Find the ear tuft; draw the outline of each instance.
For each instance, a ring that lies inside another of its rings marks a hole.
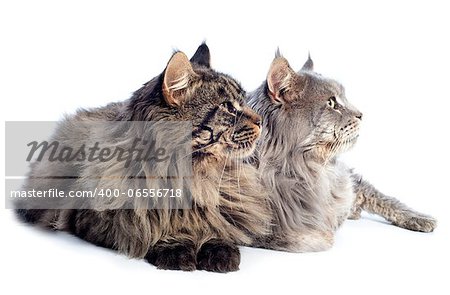
[[[273,61],[269,70],[267,77],[267,83],[269,95],[273,101],[279,103],[283,103],[287,102],[285,95],[286,91],[290,88],[294,72],[291,68],[287,60],[283,57],[276,57]]]
[[[176,52],[171,58],[168,63],[164,73],[164,78],[162,88],[164,97],[167,103],[172,106],[176,105],[180,105],[183,99],[183,91],[188,85],[191,79],[195,74],[189,61],[186,55],[182,52]]]
[[[313,71],[314,69],[314,65],[312,60],[311,57],[310,53],[308,53],[308,58],[307,60],[303,66],[301,70],[304,71]]]
[[[275,53],[275,58],[283,57],[282,56],[282,55],[279,47],[277,47],[277,49]]]
[[[190,60],[191,62],[196,63],[200,65],[204,66],[208,68],[211,68],[210,61],[210,52],[208,47],[204,41],[198,48],[195,53]]]

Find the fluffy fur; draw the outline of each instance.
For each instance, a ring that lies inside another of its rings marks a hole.
[[[266,194],[258,181],[256,169],[241,160],[252,152],[260,132],[260,117],[245,105],[245,93],[239,84],[230,77],[212,70],[209,65],[209,50],[203,43],[189,62],[183,52],[175,53],[162,73],[137,90],[129,100],[90,110],[80,110],[73,116],[67,117],[59,126],[53,138],[69,146],[89,145],[93,137],[115,146],[139,136],[139,130],[89,130],[79,123],[110,121],[145,121],[162,122],[192,121],[192,183],[186,186],[192,197],[192,209],[171,209],[170,205],[156,210],[148,210],[135,204],[131,210],[123,200],[97,204],[95,209],[40,210],[27,207],[16,210],[20,217],[27,222],[54,229],[67,231],[93,244],[114,249],[131,257],[144,258],[159,268],[189,270],[199,269],[220,272],[236,271],[239,267],[240,255],[236,244],[245,245],[253,244],[255,239],[268,233],[271,218]],[[64,185],[65,190],[92,190],[96,188],[119,188],[122,192],[132,188],[155,188],[155,179],[145,177],[153,168],[149,162],[140,163],[138,167],[123,169],[123,163],[110,162],[104,163],[84,162],[70,168],[74,178],[68,178]],[[33,164],[25,189],[44,189],[54,187],[54,180],[38,178],[44,172],[50,175],[60,175],[60,164],[42,161]],[[155,136],[168,145],[178,142],[182,134],[175,129]],[[98,181],[93,183],[91,175],[98,175]],[[176,160],[183,155],[172,155]],[[111,179],[111,175],[120,176]]]
[[[395,199],[382,194],[338,160],[339,155],[353,146],[358,136],[362,114],[346,100],[344,87],[336,81],[324,77],[314,72],[312,59],[310,57],[299,72],[295,72],[284,57],[277,54],[270,68],[266,81],[256,90],[249,94],[249,104],[263,117],[263,132],[257,148],[254,163],[259,168],[264,185],[270,191],[274,223],[270,237],[261,241],[260,247],[299,252],[324,250],[332,247],[335,230],[349,217],[358,218],[362,209],[380,215],[398,226],[417,231],[430,232],[435,228],[436,222],[433,218],[410,209]]]

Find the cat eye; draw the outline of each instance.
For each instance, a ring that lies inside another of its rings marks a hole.
[[[223,106],[225,106],[228,112],[235,115],[236,113],[237,115],[237,110],[233,104],[232,102],[228,101],[223,103]]]
[[[328,106],[334,109],[337,109],[338,104],[337,103],[336,97],[335,96],[331,96],[328,100],[327,105],[328,103]]]

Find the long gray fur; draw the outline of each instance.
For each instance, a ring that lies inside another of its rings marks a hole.
[[[260,247],[296,252],[319,251],[328,249],[333,245],[334,233],[346,218],[358,219],[362,210],[380,215],[395,225],[415,231],[432,232],[436,226],[436,220],[431,217],[412,210],[394,198],[384,195],[350,169],[338,159],[339,155],[353,146],[358,136],[362,114],[346,100],[344,87],[336,81],[323,77],[313,71],[313,63],[310,57],[299,72],[293,71],[287,60],[277,52],[266,79],[262,85],[248,96],[249,104],[263,117],[263,131],[256,152],[254,162],[258,167],[264,184],[269,191],[274,217],[274,224],[271,236],[260,243]]]

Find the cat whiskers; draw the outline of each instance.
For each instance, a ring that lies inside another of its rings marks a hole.
[[[237,166],[237,180],[238,194],[241,206],[241,208],[244,208],[241,195],[240,178],[243,162],[244,161],[239,161],[239,156],[237,155],[235,155],[233,160],[238,163]],[[244,114],[243,111],[240,115],[235,117],[234,124],[232,131],[232,133],[234,133],[236,129],[237,124]]]
[[[220,178],[219,179],[218,189],[220,190],[220,189],[222,182],[226,166],[227,166],[229,155],[230,157],[230,153],[227,153],[226,158],[224,162],[223,167]]]
[[[243,161],[236,161],[238,162],[237,179],[238,193],[241,206],[242,209],[244,209],[244,206],[242,201],[241,192],[240,181],[241,173],[243,165]],[[236,160],[238,160],[238,158],[236,155]]]
[[[341,139],[341,136],[338,136],[335,141],[331,144],[331,148],[326,156],[324,164],[324,166],[328,164],[332,158],[333,159],[336,156],[337,152],[341,149],[343,142]]]
[[[189,156],[193,155],[195,153],[210,147],[217,143],[218,142],[212,142],[202,147],[192,151],[192,152],[187,154],[183,157],[179,159],[179,160],[174,163],[176,164],[180,163],[178,162],[184,159]]]
[[[227,153],[226,156],[226,158],[224,162],[222,171],[219,181],[219,189],[222,183],[223,177],[225,170],[226,167],[228,163],[228,158],[229,160],[230,153]],[[237,115],[234,120],[233,128],[232,129],[231,134],[233,134],[235,130],[236,125],[236,121]]]

